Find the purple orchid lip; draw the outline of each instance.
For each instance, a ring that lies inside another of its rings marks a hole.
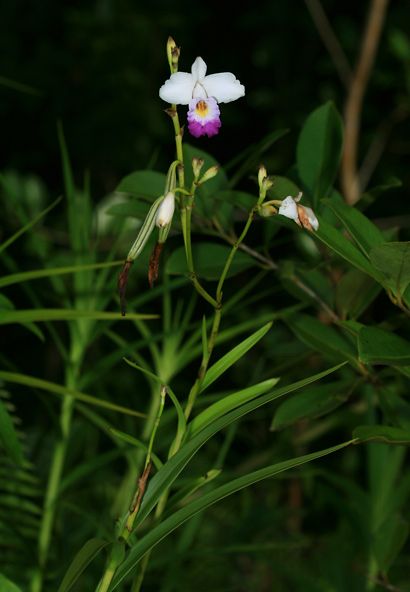
[[[202,135],[213,136],[217,134],[221,126],[220,117],[219,119],[220,111],[218,105],[215,99],[211,97],[211,98],[198,97],[191,100],[189,104],[188,119],[189,124],[188,129],[192,135],[198,138]]]

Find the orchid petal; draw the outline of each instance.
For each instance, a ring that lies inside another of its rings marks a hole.
[[[245,95],[245,88],[233,74],[225,71],[224,73],[212,74],[204,78],[201,83],[205,89],[208,96],[216,99],[218,103],[227,103],[236,100]]]
[[[161,99],[171,104],[176,104],[187,105],[191,100],[194,87],[196,83],[196,79],[192,74],[183,72],[178,72],[171,75],[171,76],[160,89],[159,94]]]
[[[207,70],[207,66],[203,59],[201,57],[197,57],[191,69],[192,74],[194,77],[195,81],[200,82],[204,79]]]
[[[295,221],[299,222],[299,218],[297,210],[297,206],[293,197],[289,196],[283,200],[278,212],[278,213]]]
[[[319,227],[319,223],[312,209],[307,206],[298,206],[302,208],[306,214],[308,218],[308,220],[312,228],[317,231]]]

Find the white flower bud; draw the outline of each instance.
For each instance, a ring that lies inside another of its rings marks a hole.
[[[156,226],[160,228],[168,225],[172,220],[173,215],[175,207],[175,196],[173,192],[169,192],[165,197],[161,203],[158,210],[156,220]]]

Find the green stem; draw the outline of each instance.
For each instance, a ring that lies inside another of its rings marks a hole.
[[[242,233],[233,246],[219,281],[216,293],[216,300],[220,303],[222,299],[222,290],[224,282],[230,266],[235,255],[241,244],[245,238],[248,231],[256,213],[257,213],[258,209],[264,198],[264,195],[261,194],[257,202],[249,214],[247,222]]]
[[[60,486],[69,440],[72,417],[75,403],[75,399],[70,396],[66,396],[63,401],[61,407],[59,427],[60,427],[60,436],[55,446],[47,484],[44,502],[44,509],[38,539],[38,557],[39,565],[33,576],[31,584],[31,592],[42,592],[45,572],[51,540]],[[75,391],[79,368],[81,364],[81,356],[71,367],[71,371],[67,373],[66,382],[66,386]]]
[[[222,314],[222,308],[220,304],[215,310],[215,312],[213,324],[207,350],[204,354],[198,374],[197,378],[190,392],[185,410],[185,414],[186,420],[188,420],[196,399],[199,393],[209,362],[213,349],[218,332]]]

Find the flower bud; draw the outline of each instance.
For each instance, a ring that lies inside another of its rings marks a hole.
[[[262,163],[258,168],[258,183],[261,190],[263,181],[267,176],[267,172],[266,168]]]
[[[207,170],[203,176],[201,178],[197,184],[201,184],[211,179],[216,176],[219,170],[219,165],[214,165],[214,166]]]
[[[178,71],[178,62],[180,54],[180,48],[177,47],[175,42],[172,37],[169,37],[167,43],[167,54],[169,65],[170,65],[171,73],[174,73]]]
[[[259,211],[260,216],[265,217],[269,217],[273,215],[277,214],[277,210],[271,205],[262,205]]]
[[[169,224],[172,220],[173,215],[175,207],[175,196],[173,192],[169,192],[165,197],[159,206],[156,218],[156,226],[160,228],[165,226]]]
[[[203,157],[199,158],[195,156],[192,161],[192,171],[193,169],[194,178],[197,180],[199,177],[200,172],[204,164],[204,159]]]
[[[265,177],[262,182],[262,188],[265,192],[272,187],[273,187],[274,183],[274,181],[273,177]]]

